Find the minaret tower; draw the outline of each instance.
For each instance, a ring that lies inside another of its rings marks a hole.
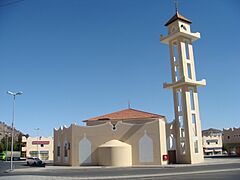
[[[176,10],[176,14],[164,25],[168,27],[168,35],[166,36],[161,35],[160,40],[161,42],[169,45],[170,53],[171,64],[172,78],[172,83],[164,83],[163,88],[169,88],[173,90],[174,103],[175,119],[175,128],[176,150],[176,159],[177,163],[190,163],[190,164],[202,162],[203,160],[202,138],[201,131],[201,123],[199,113],[199,108],[197,86],[206,86],[206,80],[197,81],[196,78],[193,49],[192,42],[200,38],[200,33],[192,33],[190,27],[191,21],[179,14],[178,10]]]

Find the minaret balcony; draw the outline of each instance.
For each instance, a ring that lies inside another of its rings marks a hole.
[[[162,43],[169,44],[169,42],[170,42],[178,37],[182,36],[190,39],[193,41],[195,41],[199,39],[200,39],[200,33],[198,32],[194,33],[188,32],[176,32],[176,33],[166,36],[160,35],[160,40]]]
[[[206,81],[205,79],[198,81],[192,80],[188,78],[183,78],[178,81],[173,83],[165,83],[163,84],[163,88],[171,89],[174,88],[178,88],[184,86],[206,86]]]

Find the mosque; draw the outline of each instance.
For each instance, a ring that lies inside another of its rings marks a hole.
[[[78,166],[87,165],[120,166],[145,165],[164,165],[170,163],[184,163],[191,164],[203,162],[203,154],[201,128],[201,123],[199,113],[198,93],[197,86],[206,86],[206,80],[197,81],[195,70],[193,48],[193,42],[201,37],[199,32],[193,33],[190,28],[191,21],[183,16],[177,10],[176,13],[165,25],[169,31],[167,36],[160,35],[160,42],[167,44],[170,50],[170,55],[172,79],[172,83],[164,83],[162,87],[173,90],[175,118],[171,123],[167,123],[165,116],[129,108],[119,111],[85,120],[86,126],[80,126],[72,123],[70,127],[61,127],[58,129],[54,129],[54,165],[60,165]]]

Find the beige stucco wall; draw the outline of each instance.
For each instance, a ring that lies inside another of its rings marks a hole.
[[[216,135],[218,136],[203,136],[202,139],[203,144],[203,148],[222,148],[222,136],[220,135]]]
[[[205,155],[206,154],[211,153],[213,154],[218,153],[222,153],[222,145],[223,147],[222,139],[222,135],[218,134],[219,135],[203,135],[202,138],[202,142]]]
[[[72,143],[72,135],[73,137],[72,127],[75,125],[71,125],[68,129],[66,126],[61,127],[58,131],[54,130],[54,163],[60,165],[68,165],[72,164],[72,159],[73,159],[71,155],[72,153],[72,149],[76,148],[76,145]],[[64,157],[64,146],[65,142],[69,142],[71,143],[70,148],[67,152],[68,156],[66,157]],[[60,156],[57,156],[57,147],[60,146]]]
[[[97,152],[98,150],[98,163],[99,165],[110,166],[131,166],[132,164],[132,150],[131,145],[129,145],[120,141],[116,140],[111,140],[98,147]]]
[[[173,129],[174,133],[167,132],[169,137],[169,133],[175,135],[176,147],[176,163],[189,163],[191,164],[203,162],[202,136],[201,135],[201,122],[199,110],[198,95],[197,86],[206,86],[206,80],[197,81],[196,76],[195,69],[194,56],[192,42],[200,38],[200,33],[192,33],[190,28],[190,24],[184,22],[179,18],[167,25],[168,29],[168,35],[166,36],[160,35],[160,41],[169,45],[172,79],[172,83],[164,83],[162,87],[172,89],[173,92],[174,102],[175,120]]]
[[[69,128],[63,127],[57,130],[54,130],[54,138],[55,142],[54,147],[54,163],[58,165],[66,165],[79,166],[82,160],[79,158],[80,154],[88,150],[84,149],[80,150],[79,143],[91,144],[91,152],[90,156],[86,162],[80,165],[98,165],[98,147],[107,142],[114,139],[125,143],[130,145],[132,149],[132,165],[144,165],[148,164],[155,165],[166,164],[167,162],[162,160],[163,155],[167,154],[166,144],[165,119],[155,119],[154,121],[147,123],[139,124],[134,124],[134,121],[129,120],[130,123],[124,123],[119,121],[116,126],[116,130],[113,130],[113,127],[111,123],[107,122],[103,124],[92,126],[80,126],[72,124]],[[70,147],[68,150],[68,157],[64,157],[64,142],[70,143]],[[57,156],[57,148],[58,144],[61,147],[60,156]],[[144,156],[144,153],[148,155]]]
[[[228,129],[223,129],[223,142],[224,144],[235,143],[237,144],[238,142],[240,145],[240,128],[230,128]]]
[[[22,142],[26,145],[22,147],[22,151],[25,152],[26,152],[26,157],[32,157],[31,151],[36,152],[38,151],[40,154],[39,153],[39,158],[44,160],[53,160],[53,138],[51,137],[30,137],[26,138],[24,135],[22,138]],[[43,156],[42,158],[41,152],[48,152],[48,158],[46,159]],[[43,146],[42,147],[40,141],[46,141],[50,143],[48,144],[43,144]],[[38,142],[40,143],[38,144],[33,144],[33,141]]]

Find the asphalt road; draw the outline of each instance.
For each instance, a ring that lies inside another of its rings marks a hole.
[[[197,166],[170,166],[160,167],[162,166],[154,167],[139,167],[123,168],[101,167],[86,167],[82,168],[76,167],[66,167],[50,166],[46,166],[46,168],[38,167],[29,167],[25,165],[25,162],[14,162],[16,170],[12,172],[6,172],[10,163],[0,162],[1,171],[0,174],[0,180],[23,179],[34,179],[38,178],[43,179],[52,179],[53,176],[55,180],[56,179],[175,179],[179,180],[188,179],[235,179],[233,180],[240,179],[240,158],[239,162],[222,164],[201,165]],[[5,169],[1,167],[5,167]]]
[[[10,168],[10,161],[0,161],[0,177],[1,175],[1,174],[9,170]],[[26,162],[24,161],[13,161],[13,168],[16,169],[29,168],[26,164]]]

